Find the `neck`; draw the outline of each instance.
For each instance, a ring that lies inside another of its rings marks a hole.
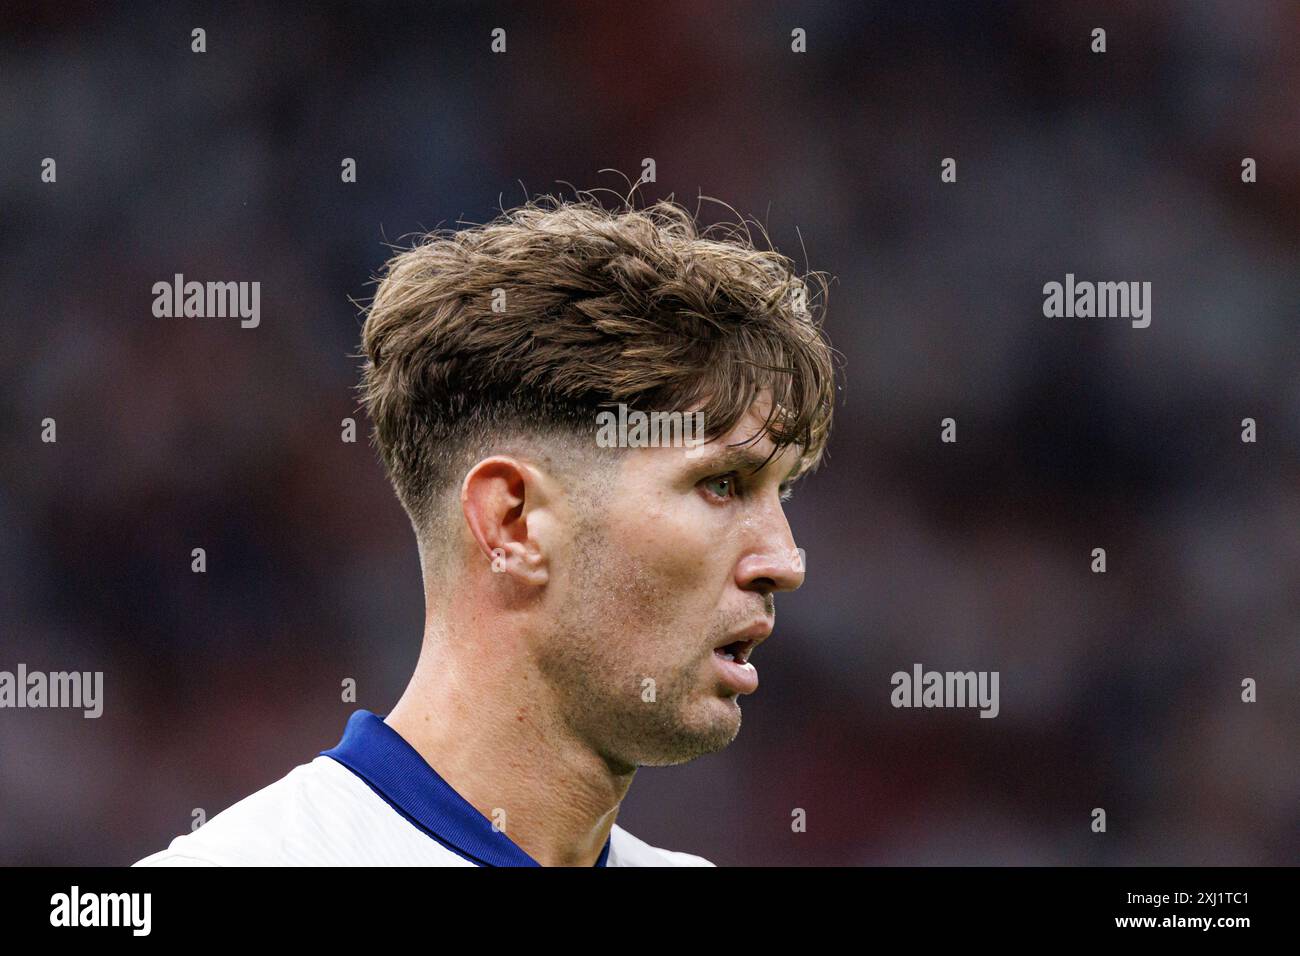
[[[500,824],[506,835],[537,862],[547,866],[592,866],[598,860],[635,771],[612,767],[562,721],[547,684],[535,668],[520,635],[462,640],[431,622],[426,627],[420,658],[410,683],[386,720],[455,790],[488,819]]]

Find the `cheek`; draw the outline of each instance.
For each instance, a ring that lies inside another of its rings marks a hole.
[[[607,595],[618,608],[610,609],[625,627],[635,628],[644,649],[646,643],[680,645],[705,632],[716,620],[727,575],[724,558],[726,539],[723,533],[686,509],[648,508],[638,515],[625,515],[611,531],[612,563],[608,569],[614,579]]]
[[[656,503],[635,515],[626,515],[619,528],[619,535],[625,553],[641,568],[646,578],[675,591],[681,599],[688,599],[697,591],[710,588],[710,575],[718,570],[725,541],[722,532],[707,520],[709,514],[697,514],[692,502]]]

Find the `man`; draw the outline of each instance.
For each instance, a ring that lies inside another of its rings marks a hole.
[[[229,809],[141,864],[712,865],[702,857],[650,847],[614,823],[637,767],[680,763],[727,746],[741,727],[740,697],[758,687],[751,656],[774,624],[774,593],[800,587],[804,568],[782,508],[792,482],[818,464],[828,435],[834,393],[831,351],[808,312],[808,283],[784,256],[752,246],[747,232],[699,233],[689,212],[670,202],[612,211],[581,197],[528,203],[481,227],[433,233],[389,261],[364,325],[362,393],[383,462],[416,533],[427,605],[422,650],[410,684],[387,717],[357,710],[338,745]],[[645,415],[704,424],[689,442],[646,433]],[[609,441],[613,409],[624,427]]]

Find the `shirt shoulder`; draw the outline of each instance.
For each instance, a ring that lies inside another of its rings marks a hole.
[[[136,861],[141,866],[537,866],[535,861],[456,791],[380,716],[361,709],[352,714],[339,744],[212,817],[195,831],[176,837],[166,849]],[[712,866],[711,862],[695,855],[653,847],[614,825],[601,862],[607,866]]]
[[[474,864],[426,835],[354,773],[333,759],[323,755],[293,769],[287,775],[220,812],[193,832],[176,837],[167,848],[137,861],[134,866],[310,866],[355,865],[470,866]]]
[[[613,866],[667,867],[686,866],[696,866],[711,867],[717,865],[703,857],[685,852],[668,850],[652,846],[615,824],[611,831],[611,850],[608,865]]]

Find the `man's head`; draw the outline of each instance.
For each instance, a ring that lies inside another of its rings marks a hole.
[[[517,207],[485,226],[433,233],[389,261],[364,326],[363,394],[383,461],[417,534],[429,603],[447,613],[457,597],[474,600],[473,619],[490,622],[491,633],[445,639],[493,641],[482,653],[522,655],[540,680],[551,718],[619,766],[674,763],[726,746],[739,728],[738,694],[751,690],[752,670],[715,652],[719,646],[764,635],[773,621],[772,593],[800,586],[803,571],[780,502],[790,482],[818,465],[828,436],[834,394],[832,354],[813,317],[812,281],[825,298],[821,275],[798,276],[786,257],[754,246],[746,228],[699,232],[689,212],[670,202],[610,211],[590,200],[550,201]],[[620,406],[635,413],[700,412],[706,445],[645,447],[645,433],[620,433],[622,448],[598,439],[599,423]]]

